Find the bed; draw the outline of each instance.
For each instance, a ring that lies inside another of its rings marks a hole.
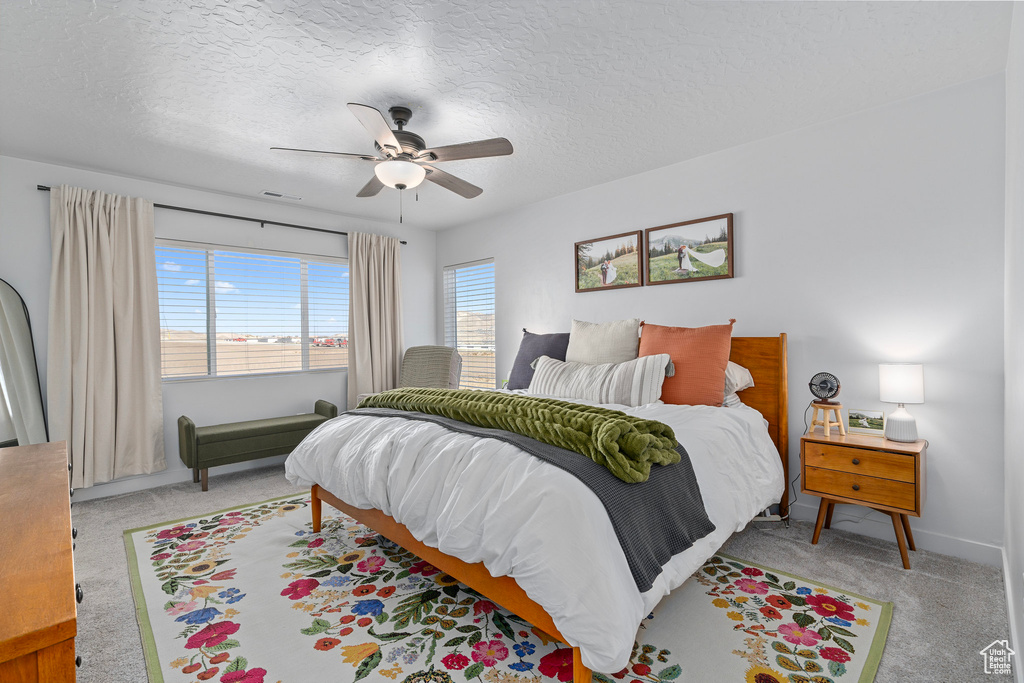
[[[605,671],[631,647],[636,627],[664,595],[680,584],[739,529],[768,504],[779,502],[781,515],[788,512],[788,440],[786,337],[734,337],[730,359],[750,370],[756,386],[739,393],[744,405],[736,408],[689,407],[649,405],[625,411],[673,425],[693,460],[709,516],[714,516],[717,529],[671,560],[649,590],[640,593],[619,568],[626,563],[611,550],[597,563],[592,548],[608,541],[599,501],[572,477],[514,448],[505,454],[516,477],[494,474],[476,483],[492,490],[480,499],[502,498],[514,523],[508,524],[491,509],[466,495],[464,486],[436,497],[433,492],[450,489],[454,471],[473,459],[465,456],[485,439],[449,433],[441,446],[436,426],[395,418],[382,419],[350,417],[347,426],[349,440],[392,441],[396,468],[385,471],[378,462],[336,464],[322,455],[327,434],[314,432],[308,445],[288,458],[288,479],[311,487],[313,531],[321,530],[322,502],[328,503],[573,648],[574,681],[591,681],[591,668]],[[534,519],[529,544],[516,528],[521,518],[559,519],[569,514],[591,525],[573,533],[571,542],[561,543]],[[730,459],[704,456],[742,442],[733,434],[750,431],[759,441],[732,466]],[[529,510],[517,508],[516,490],[526,485],[543,493]],[[459,483],[473,480],[469,469],[456,471]],[[601,619],[595,618],[594,605],[601,605]],[[523,549],[525,545],[539,545],[544,551]],[[469,518],[480,528],[464,529]],[[586,494],[578,494],[572,486],[582,487]],[[383,425],[391,420],[404,424]]]

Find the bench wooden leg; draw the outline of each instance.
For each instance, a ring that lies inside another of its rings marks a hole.
[[[201,472],[202,491],[208,491],[208,468],[204,468]]]
[[[318,496],[319,486],[314,484],[311,490],[311,507],[313,531],[315,533],[320,533],[322,526],[322,522],[321,518],[322,514],[322,501]]]
[[[574,683],[591,683],[593,679],[592,671],[582,663],[581,652],[578,647],[573,647],[573,679]]]

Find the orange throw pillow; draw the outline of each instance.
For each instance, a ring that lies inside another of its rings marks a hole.
[[[703,405],[722,406],[724,398],[726,371],[730,355],[733,320],[727,324],[696,328],[672,327],[647,324],[642,324],[639,351],[639,356],[669,354],[675,369],[674,375],[665,379],[660,400],[669,404]]]

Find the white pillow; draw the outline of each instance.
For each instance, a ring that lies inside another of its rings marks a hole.
[[[651,403],[659,400],[670,356],[666,354],[658,354],[634,359],[626,362],[595,365],[575,362],[563,362],[543,355],[534,362],[535,371],[529,387],[530,394],[635,406]]]
[[[726,395],[723,402],[723,406],[728,407],[734,407],[738,405],[743,405],[742,401],[736,393],[732,393]]]
[[[754,382],[752,376],[749,370],[729,360],[726,371],[725,390],[725,395],[735,394],[740,391],[754,387]]]
[[[605,323],[592,323],[573,319],[566,355],[566,361],[590,364],[618,363],[638,358],[640,320],[635,318]]]

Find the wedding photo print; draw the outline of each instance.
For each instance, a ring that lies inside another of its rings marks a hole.
[[[642,233],[640,230],[576,243],[574,247],[576,266],[576,293],[583,292],[641,286],[641,243]]]
[[[857,433],[873,435],[881,437],[884,433],[884,415],[883,411],[877,410],[871,410],[855,409],[851,408],[848,412],[848,430],[853,433]]]
[[[733,278],[733,213],[646,229],[646,281],[649,285],[727,278]]]

